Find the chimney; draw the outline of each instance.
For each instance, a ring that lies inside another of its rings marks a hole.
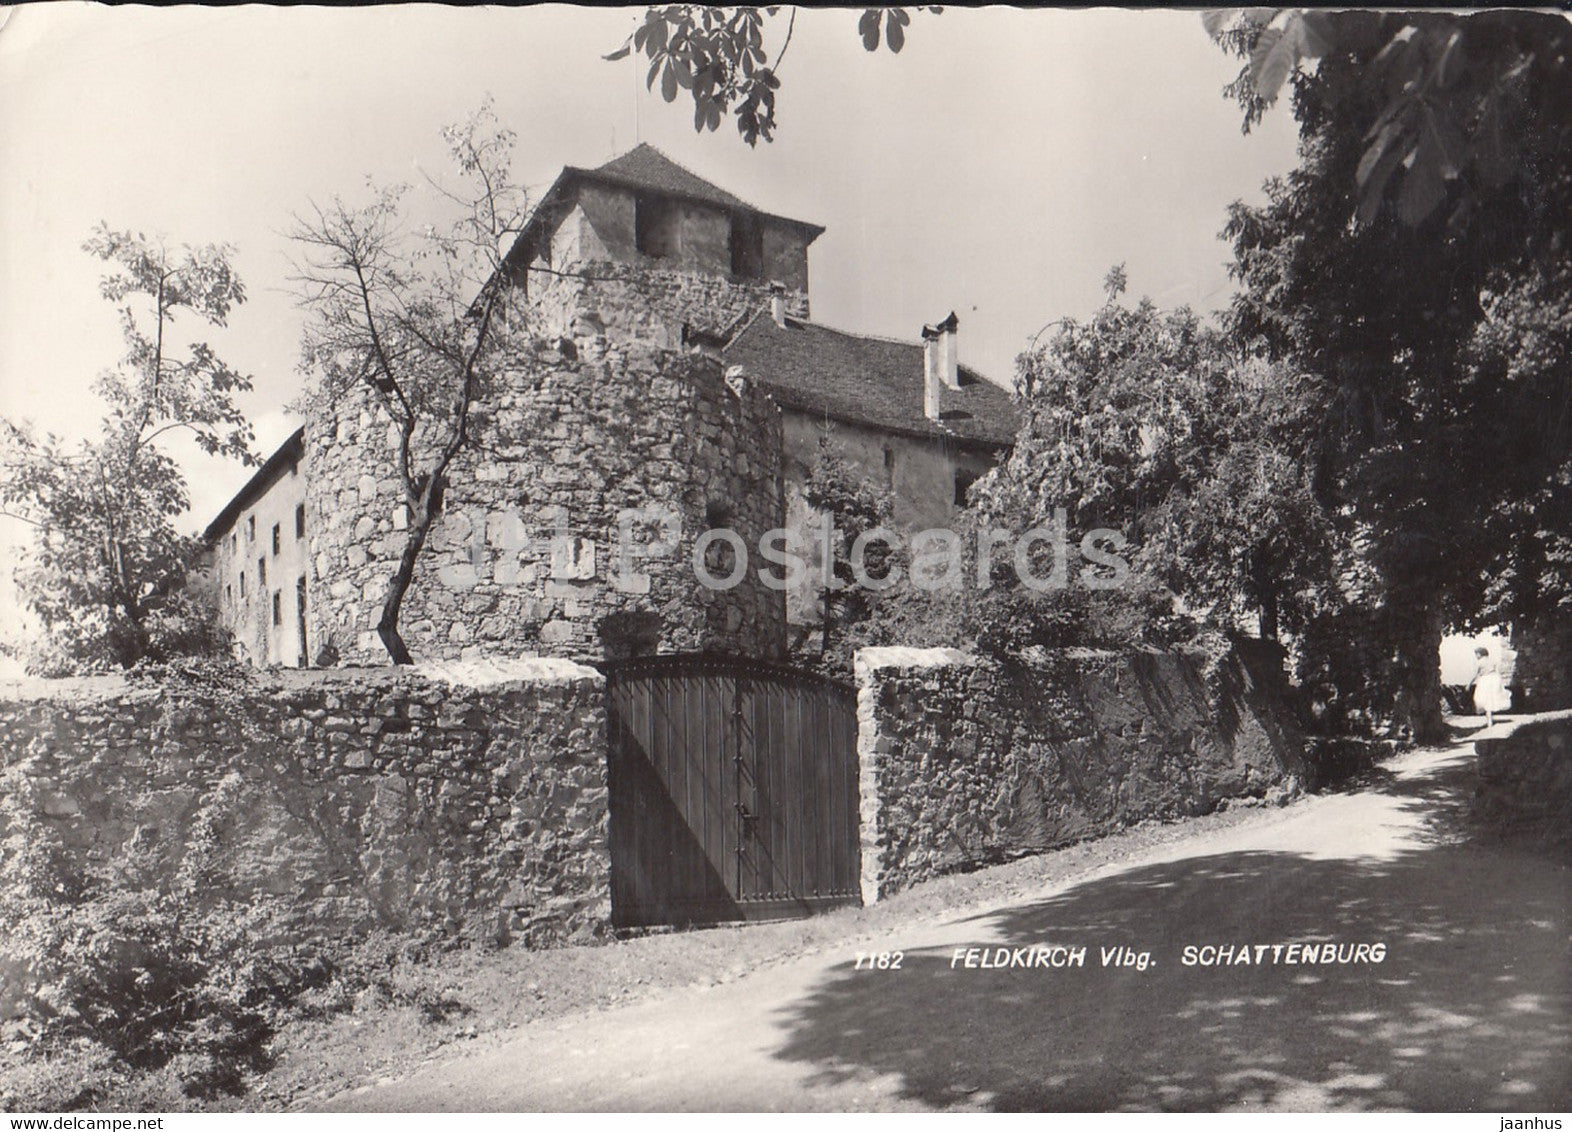
[[[959,390],[958,359],[958,316],[952,311],[935,329],[938,333],[940,376],[945,386],[952,390]]]
[[[724,380],[732,394],[740,399],[746,395],[748,384],[748,373],[745,367],[741,365],[731,365],[724,370]]]
[[[922,330],[924,374],[924,414],[927,419],[936,421],[940,419],[940,392],[943,384],[940,374],[940,360],[941,350],[938,331],[931,327],[925,325]]]
[[[953,310],[948,317],[935,326],[924,325],[922,332],[924,351],[924,413],[928,419],[938,421],[941,414],[940,400],[942,389],[959,390],[957,341],[958,319]]]
[[[771,317],[776,326],[784,329],[786,325],[787,311],[787,298],[784,290],[777,286],[771,289],[770,306]]]

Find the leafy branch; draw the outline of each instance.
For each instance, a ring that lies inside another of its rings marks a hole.
[[[645,86],[653,92],[658,82],[663,99],[670,104],[685,90],[693,101],[695,131],[716,130],[727,113],[734,114],[739,134],[750,146],[773,140],[780,66],[791,43],[798,13],[795,5],[786,10],[784,32],[772,60],[766,34],[780,22],[782,7],[718,7],[702,5],[671,5],[646,9],[644,21],[619,48],[603,57],[616,62],[638,53],[649,60]],[[858,32],[866,51],[877,51],[882,44],[895,54],[902,50],[911,16],[907,8],[865,8],[859,17]],[[941,12],[941,7],[918,7],[917,11]]]
[[[1365,124],[1356,178],[1358,223],[1370,225],[1385,206],[1394,208],[1402,224],[1418,227],[1449,204],[1448,227],[1459,231],[1482,209],[1484,196],[1534,172],[1563,152],[1569,140],[1568,25],[1558,15],[1509,12],[1462,15],[1440,12],[1393,13],[1260,8],[1210,10],[1201,17],[1207,33],[1226,50],[1247,60],[1242,71],[1226,91],[1244,107],[1246,132],[1276,102],[1286,84],[1301,81],[1305,66],[1330,58],[1357,61],[1362,73],[1362,95],[1375,109]]]

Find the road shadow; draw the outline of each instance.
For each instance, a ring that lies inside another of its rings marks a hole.
[[[1453,759],[1422,773],[1390,776],[1363,798],[1330,800],[1389,828],[1351,853],[1310,841],[1302,849],[1225,852],[1151,865],[1081,884],[1048,899],[972,918],[978,944],[1087,946],[1084,969],[952,970],[952,948],[907,952],[899,972],[838,969],[785,1014],[786,1040],[774,1056],[814,1066],[816,1079],[829,1084],[872,1073],[895,1075],[902,1096],[932,1105],[1042,1111],[1285,1109],[1298,1110],[1560,1111],[1572,1104],[1572,965],[1569,869],[1555,860],[1472,836],[1464,804],[1473,784],[1472,759]],[[1384,962],[1341,965],[1183,966],[1186,945],[1314,942],[1385,943]],[[1150,952],[1156,964],[1145,971],[1100,965],[1100,948],[1122,945]]]

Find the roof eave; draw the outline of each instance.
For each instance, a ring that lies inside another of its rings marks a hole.
[[[526,220],[524,227],[503,258],[502,267],[518,267],[519,252],[533,249],[548,216],[552,214],[559,197],[566,192],[566,185],[572,175],[582,171],[568,167],[563,170],[541,198]],[[533,256],[524,261],[525,268]]]
[[[788,396],[784,397],[774,396],[785,387],[761,378],[761,382],[781,409],[819,418],[832,420],[894,435],[929,441],[945,441],[962,447],[984,449],[997,452],[1007,450],[1013,446],[1014,439],[1002,440],[976,436],[968,436],[939,428],[930,429],[889,423],[844,411],[807,405]]]
[[[303,439],[304,425],[295,430],[265,462],[203,531],[202,540],[211,547],[220,535],[231,526],[245,508],[257,499],[276,478],[281,469],[300,458],[304,451]]]

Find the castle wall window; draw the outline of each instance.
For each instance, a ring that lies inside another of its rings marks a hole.
[[[297,579],[296,596],[299,647],[298,662],[301,667],[305,667],[308,662],[307,633],[306,621],[307,601],[307,578],[302,575]]]
[[[272,623],[276,626],[281,625],[281,596],[280,591],[274,591],[272,595]]]
[[[757,216],[750,214],[734,214],[731,219],[730,240],[731,272],[737,278],[755,279],[761,277],[764,269],[762,229]]]
[[[635,199],[635,244],[638,252],[654,258],[671,258],[678,252],[680,214],[671,200],[658,197],[640,196]]]
[[[256,539],[256,519],[254,514],[248,517],[248,543],[254,543]]]
[[[240,597],[244,600],[247,596],[246,577],[243,571],[239,576],[239,589]]]
[[[281,524],[274,524],[272,531],[272,553],[276,556],[280,553],[281,547]]]
[[[267,581],[266,564],[265,558],[258,558],[258,565],[259,587],[265,587]]]
[[[295,511],[295,536],[297,540],[305,538],[305,504],[297,504]]]
[[[976,481],[978,477],[974,474],[963,470],[958,470],[955,474],[955,484],[954,503],[956,507],[965,508],[967,501],[967,492]]]

